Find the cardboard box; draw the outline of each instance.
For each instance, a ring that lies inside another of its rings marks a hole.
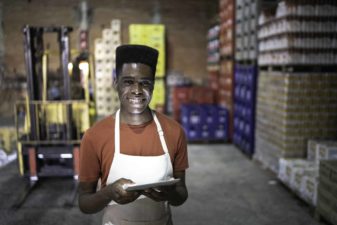
[[[132,44],[142,44],[147,45],[156,49],[160,52],[159,53],[156,71],[156,76],[157,78],[162,77],[165,75],[166,71],[166,65],[165,61],[166,57],[165,36],[165,26],[161,24],[132,24],[130,25],[129,26],[129,43]]]
[[[308,203],[313,206],[316,206],[317,204],[318,189],[319,181],[317,174],[311,174],[313,175],[305,176],[304,176],[301,184],[300,193],[300,197]]]
[[[332,143],[320,144],[317,145],[316,152],[316,164],[319,164],[321,160],[329,160],[336,159],[337,161],[337,142],[333,143],[332,141]]]

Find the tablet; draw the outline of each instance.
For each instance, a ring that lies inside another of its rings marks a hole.
[[[123,189],[127,191],[137,191],[146,189],[150,188],[154,188],[162,186],[168,186],[173,185],[180,181],[179,177],[178,179],[171,179],[164,181],[155,182],[151,183],[139,184],[127,184],[123,185]]]

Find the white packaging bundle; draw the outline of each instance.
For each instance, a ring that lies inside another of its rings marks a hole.
[[[302,182],[300,192],[300,197],[311,205],[316,206],[317,202],[317,192],[319,180],[317,174],[311,174],[311,176],[304,176]]]
[[[316,161],[316,157],[319,145],[332,144],[336,144],[337,146],[337,142],[336,141],[328,140],[313,139],[309,139],[308,141],[307,152],[307,159],[311,161]]]
[[[313,171],[317,170],[314,163],[304,159],[288,159],[280,158],[279,161],[279,169],[278,178],[285,184],[291,188],[293,188],[294,187],[295,177],[297,173],[298,173],[302,174],[307,172],[308,171]]]
[[[335,141],[334,143],[320,144],[317,145],[316,152],[316,164],[319,165],[320,160],[328,160],[337,159],[337,144]]]
[[[315,175],[315,174],[318,175],[318,169],[313,162],[308,162],[307,160],[307,165],[305,165],[302,167],[293,167],[293,168],[291,172],[289,184],[289,187],[297,193],[299,193],[301,190],[301,184],[302,182],[306,176]]]
[[[111,20],[111,30],[112,30],[114,34],[119,36],[120,35],[121,27],[121,20],[116,19],[112,19],[114,20]]]

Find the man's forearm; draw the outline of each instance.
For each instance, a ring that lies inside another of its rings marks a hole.
[[[104,188],[99,191],[95,193],[84,193],[80,194],[79,199],[79,207],[83,213],[92,214],[92,213],[96,213],[100,211],[106,207],[112,199],[107,192],[107,189]]]

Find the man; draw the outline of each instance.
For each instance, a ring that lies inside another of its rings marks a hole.
[[[81,142],[80,159],[79,207],[83,213],[96,213],[104,208],[103,225],[136,224],[166,225],[171,223],[170,205],[178,206],[184,203],[188,196],[185,180],[185,171],[188,167],[188,160],[186,139],[182,128],[178,123],[162,114],[151,110],[149,105],[154,87],[155,75],[158,55],[158,51],[150,47],[139,45],[123,45],[116,48],[116,71],[117,77],[113,84],[117,89],[120,101],[120,109],[113,115],[98,122],[86,132]],[[149,183],[168,179],[173,177],[181,180],[174,185],[137,191],[127,191],[122,187],[126,184],[141,183]],[[98,191],[97,183],[101,178],[101,187]]]

